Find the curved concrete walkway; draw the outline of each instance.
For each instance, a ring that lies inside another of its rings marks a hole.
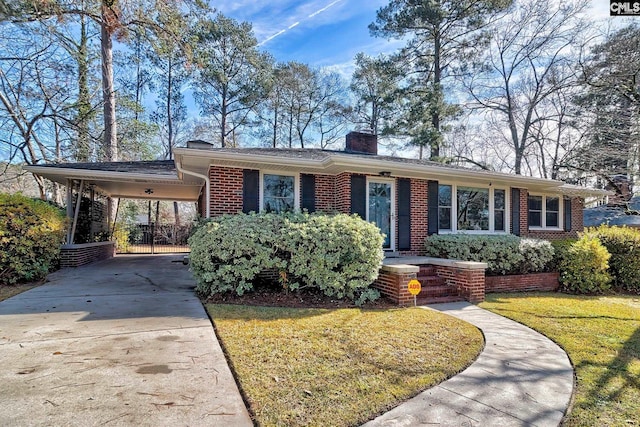
[[[573,370],[567,355],[561,348],[544,336],[520,324],[467,303],[436,304],[428,307],[459,318],[477,326],[485,335],[485,348],[476,361],[461,373],[413,398],[365,425],[369,427],[380,426],[411,426],[426,425],[461,426],[558,426],[570,403],[574,383]]]
[[[121,256],[82,268],[62,270],[49,276],[49,283],[0,303],[0,424],[4,426],[24,425],[93,426],[253,426],[205,311],[193,292],[194,282],[186,266],[181,263],[182,255],[155,256]]]

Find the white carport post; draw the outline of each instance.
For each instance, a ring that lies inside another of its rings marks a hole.
[[[73,244],[79,213],[81,202],[82,193],[84,184],[84,180],[80,180],[79,188],[77,194],[75,209],[71,231],[68,244]]]
[[[73,196],[72,192],[73,180],[67,178],[66,193],[66,197],[67,201],[66,208],[66,213],[67,217],[71,222],[73,219],[73,211],[74,213],[73,204]],[[67,244],[72,244],[71,235],[71,227],[69,227],[67,232],[67,236],[66,238]]]

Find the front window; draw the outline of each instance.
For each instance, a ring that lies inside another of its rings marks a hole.
[[[507,191],[503,189],[449,185],[439,185],[438,215],[439,229],[446,232],[504,232],[507,228],[507,219],[505,214],[507,207]]]
[[[263,211],[276,213],[289,212],[293,211],[295,207],[295,177],[286,175],[263,174]]]
[[[489,230],[489,189],[466,187],[457,187],[457,229],[461,231],[464,230]]]
[[[560,201],[559,197],[535,195],[528,195],[528,215],[529,227],[536,228],[560,228]]]
[[[439,217],[439,229],[444,230],[451,230],[451,222],[452,200],[452,186],[448,185],[439,185],[439,207],[438,211]]]
[[[505,221],[506,199],[506,194],[505,190],[495,189],[494,192],[494,231],[505,231]]]

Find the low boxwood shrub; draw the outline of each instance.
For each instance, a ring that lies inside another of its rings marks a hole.
[[[425,246],[425,251],[428,256],[469,261],[485,262],[489,265],[486,274],[493,275],[524,274],[534,272],[541,272],[546,271],[553,257],[553,248],[549,241],[534,239],[522,238],[512,235],[489,236],[480,235],[456,234],[454,235],[434,235],[426,239]]]
[[[253,289],[253,282],[261,271],[276,269],[279,273],[280,283],[286,290],[295,290],[308,287],[320,289],[325,295],[350,298],[360,304],[379,297],[378,291],[368,287],[376,279],[383,256],[382,246],[383,238],[378,228],[356,216],[296,213],[283,215],[271,214],[227,215],[210,220],[198,227],[189,240],[191,268],[198,283],[198,291],[205,296],[222,292],[233,291],[240,295]]]
[[[602,225],[596,228],[588,228],[584,233],[584,235],[597,238],[612,256],[609,262],[609,271],[612,277],[614,286],[621,290],[636,293],[640,293],[640,230],[633,229],[625,227],[613,227],[606,225]]]
[[[584,293],[589,294],[602,293],[610,288],[611,284],[611,277],[608,271],[609,267],[609,260],[611,256],[599,239],[593,236],[587,235],[583,235],[580,239],[570,245],[567,250],[563,253],[559,267],[560,275],[559,279],[560,283],[560,290],[569,293]]]
[[[38,280],[46,276],[49,271],[57,265],[59,259],[60,247],[64,238],[66,227],[66,221],[64,211],[44,201],[31,199],[20,194],[0,194],[0,284],[14,284],[20,282]]]

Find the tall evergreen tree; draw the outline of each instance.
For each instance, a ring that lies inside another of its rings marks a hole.
[[[456,110],[450,108],[446,99],[443,88],[448,78],[455,74],[457,68],[464,66],[471,48],[478,45],[483,39],[483,30],[493,21],[500,12],[510,4],[509,0],[392,0],[388,5],[378,10],[376,20],[368,27],[374,36],[402,39],[409,36],[409,41],[399,54],[398,59],[408,78],[404,93],[406,115],[397,128],[396,133],[409,136],[413,144],[420,147],[421,154],[424,147],[430,148],[431,158],[439,158],[442,141],[442,123],[453,115]]]

